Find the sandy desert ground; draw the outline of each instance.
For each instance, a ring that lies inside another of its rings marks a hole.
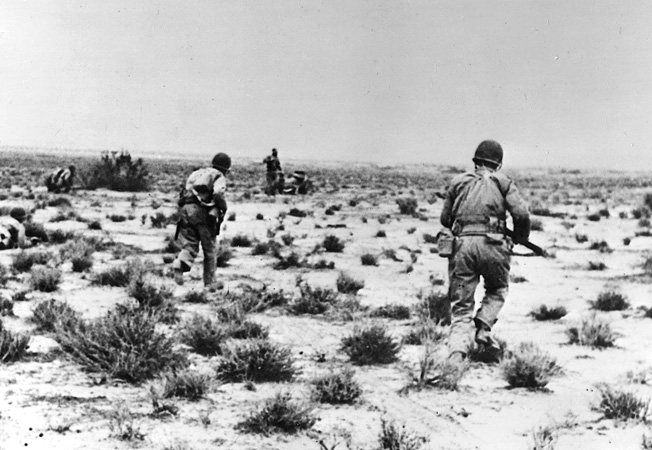
[[[28,352],[16,361],[0,363],[0,449],[235,449],[593,449],[652,449],[645,402],[652,395],[652,320],[646,312],[652,305],[652,265],[648,251],[652,242],[644,195],[652,191],[650,174],[551,170],[509,170],[530,206],[537,226],[530,239],[550,251],[552,257],[513,256],[509,297],[494,332],[507,345],[504,359],[523,342],[532,342],[562,368],[540,389],[512,388],[503,376],[503,363],[471,362],[455,389],[415,385],[427,347],[434,363],[441,359],[444,340],[432,338],[431,346],[411,344],[403,339],[424,323],[419,306],[430,292],[446,292],[446,260],[437,254],[431,238],[438,233],[442,200],[435,195],[460,168],[433,166],[380,167],[364,164],[284,162],[286,169],[306,169],[316,184],[311,195],[267,197],[263,192],[264,166],[250,161],[235,161],[228,192],[230,208],[220,236],[221,245],[233,253],[228,265],[217,270],[223,289],[204,295],[202,304],[188,301],[201,296],[201,256],[183,286],[177,286],[169,275],[169,239],[174,235],[177,187],[200,161],[148,160],[152,190],[138,193],[76,189],[70,194],[47,194],[41,183],[49,168],[71,161],[62,157],[2,152],[0,206],[5,213],[16,204],[32,210],[31,220],[59,238],[30,249],[0,251],[4,271],[2,328],[30,336]],[[102,318],[119,304],[136,304],[127,287],[98,285],[97,275],[135,259],[152,262],[141,272],[153,286],[169,288],[168,307],[178,309],[178,319],[156,324],[156,330],[171,341],[175,352],[187,358],[186,371],[206,376],[208,391],[196,401],[181,397],[158,398],[151,393],[161,389],[166,371],[137,383],[89,370],[60,345],[56,328],[48,330],[33,320],[35,306],[51,299],[66,303],[86,320]],[[226,381],[215,374],[225,355],[201,356],[179,338],[194,316],[217,319],[219,310],[251,297],[252,293],[282,293],[289,304],[248,310],[241,305],[247,319],[268,330],[268,341],[290,352],[294,374],[289,382]],[[240,424],[280,391],[309,408],[315,424],[295,433],[246,431]],[[381,324],[400,347],[396,361],[386,364],[355,365],[342,349],[342,341],[360,327]],[[316,378],[351,367],[362,394],[351,404],[336,405],[315,401],[313,382]],[[356,294],[341,293],[319,314],[297,314],[291,305],[303,296],[296,277],[306,286],[338,292],[337,281],[342,273],[365,284]],[[44,266],[61,270],[61,281],[51,293],[33,287],[34,270],[18,271],[15,262],[24,252],[50,252]],[[614,346],[603,348],[569,343],[568,330],[584,321],[604,320],[615,334]],[[601,405],[604,386],[642,400],[643,406],[627,418],[610,418]],[[629,305],[623,310],[597,311],[591,302],[610,290],[621,294]],[[383,447],[379,440],[384,420],[406,435],[401,447]],[[91,244],[91,266],[76,272],[68,256],[85,242]],[[568,314],[556,320],[538,321],[529,313],[541,306],[566,308]],[[377,317],[386,305],[409,306],[409,318]],[[415,214],[401,214],[396,199],[415,198],[418,204]],[[255,244],[271,242],[278,254],[252,255]],[[301,267],[274,268],[294,252]],[[326,237],[344,244],[342,252],[325,251]],[[99,158],[74,157],[74,162],[84,171]],[[375,256],[378,265],[362,265],[362,255]],[[164,225],[157,228],[151,218],[160,218]],[[526,255],[528,250],[516,246],[514,252]]]

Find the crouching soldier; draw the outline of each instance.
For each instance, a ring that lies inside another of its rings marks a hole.
[[[231,158],[224,153],[217,153],[212,161],[212,167],[196,169],[189,177],[180,195],[180,216],[175,237],[180,239],[181,250],[173,264],[175,280],[179,285],[183,285],[183,273],[190,271],[192,264],[197,256],[200,243],[204,254],[203,271],[203,280],[205,288],[212,288],[215,284],[216,258],[216,237],[227,209],[225,197],[226,182],[225,177],[231,168]]]
[[[57,168],[46,178],[45,182],[48,192],[59,193],[63,192],[67,194],[71,190],[74,180],[76,169],[74,165],[70,165],[67,169]]]
[[[26,211],[20,207],[15,207],[10,212],[10,216],[0,216],[0,250],[19,248],[23,248],[26,242],[24,222],[27,216]]]
[[[449,259],[449,295],[452,311],[452,323],[448,346],[451,360],[463,360],[472,341],[472,334],[475,330],[475,342],[486,348],[497,349],[497,344],[490,334],[504,303],[508,290],[511,250],[514,243],[505,235],[506,211],[511,214],[514,224],[514,235],[516,239],[528,239],[530,230],[530,222],[528,210],[515,185],[508,177],[498,172],[502,165],[503,150],[499,143],[492,141],[483,141],[477,148],[474,155],[475,171],[458,175],[452,181],[447,191],[441,217],[442,226],[451,229],[455,239]],[[474,294],[481,276],[484,280],[485,294],[480,307],[474,317]]]

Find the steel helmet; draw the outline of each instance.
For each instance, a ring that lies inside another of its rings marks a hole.
[[[15,207],[10,210],[10,216],[16,220],[20,222],[22,222],[27,218],[27,214],[24,208],[20,207]]]
[[[502,165],[503,157],[503,150],[501,146],[498,142],[491,140],[486,140],[481,142],[477,148],[474,155],[473,160],[475,163],[488,162],[497,165]]]
[[[225,172],[229,170],[231,166],[231,158],[227,154],[219,152],[215,155],[212,160],[212,166],[217,169]]]

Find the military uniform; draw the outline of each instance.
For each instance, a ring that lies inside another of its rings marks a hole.
[[[282,174],[282,170],[276,149],[273,149],[272,154],[266,157],[263,162],[266,166],[267,171],[266,175],[267,185],[267,193],[270,195],[275,195],[279,190],[279,175]]]
[[[465,356],[472,341],[472,331],[477,328],[475,340],[480,344],[496,346],[489,334],[505,301],[509,286],[510,254],[513,243],[504,233],[507,211],[514,220],[515,236],[519,239],[528,239],[530,226],[528,210],[515,185],[508,177],[495,171],[502,164],[502,148],[494,141],[484,141],[497,145],[501,152],[493,167],[476,154],[476,170],[456,176],[449,186],[441,215],[441,222],[444,227],[450,228],[456,237],[453,252],[449,259],[449,296],[452,312],[452,323],[449,348],[451,354],[458,352]],[[481,275],[483,277],[486,291],[480,307],[473,319],[475,292]]]
[[[228,159],[228,166],[218,168],[214,167],[198,169],[190,175],[180,196],[180,216],[178,224],[177,234],[180,241],[181,250],[172,265],[175,272],[175,280],[179,284],[183,283],[182,274],[189,271],[198,254],[200,243],[204,254],[203,269],[203,284],[208,287],[214,284],[216,267],[216,237],[219,233],[219,227],[222,219],[227,209],[227,204],[224,196],[226,188],[225,174],[230,166],[230,159]]]
[[[25,221],[27,215],[26,211],[21,207],[14,207],[10,212],[10,216],[0,216],[0,250],[17,248],[21,248],[25,247],[26,237],[24,225],[21,223]]]
[[[57,168],[46,178],[45,184],[49,192],[59,193],[64,192],[66,193],[70,191],[74,180],[75,170],[75,166],[69,166],[67,169]]]

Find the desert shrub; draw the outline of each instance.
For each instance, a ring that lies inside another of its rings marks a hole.
[[[44,265],[52,260],[52,254],[47,251],[35,249],[36,250],[24,251],[24,250],[18,253],[15,257],[12,265],[13,269],[19,272],[27,272],[35,265]]]
[[[563,317],[567,314],[566,308],[562,306],[558,306],[550,308],[546,305],[542,304],[537,308],[532,311],[528,314],[538,321],[546,321],[557,320]]]
[[[401,342],[406,345],[421,345],[425,343],[439,342],[446,338],[449,334],[446,328],[436,324],[433,320],[423,320],[418,322],[415,326],[411,327],[407,334],[403,337]]]
[[[73,239],[77,238],[77,234],[73,231],[69,231],[58,229],[56,229],[49,232],[49,243],[54,244],[60,244],[65,243]]]
[[[346,294],[356,294],[359,290],[364,288],[364,282],[360,280],[355,279],[349,275],[344,273],[340,271],[336,284],[338,292]]]
[[[72,207],[71,201],[66,197],[62,196],[58,196],[53,198],[52,198],[47,201],[46,204],[49,207]]]
[[[593,271],[602,271],[606,269],[608,267],[602,262],[597,262],[589,261],[588,266],[588,270]]]
[[[209,303],[210,301],[206,292],[204,291],[190,291],[184,296],[183,303],[202,304]]]
[[[167,373],[162,376],[162,398],[178,397],[185,398],[191,401],[196,401],[202,398],[209,390],[211,381],[209,376],[188,370],[178,372],[173,372]]]
[[[164,302],[172,297],[172,292],[167,286],[157,286],[145,277],[133,277],[133,275],[128,286],[128,294],[137,300],[139,304],[143,306],[154,307],[162,305]]]
[[[421,291],[418,295],[419,303],[417,306],[417,312],[422,317],[426,317],[442,325],[447,325],[451,323],[451,309],[448,294],[436,291],[432,291],[425,296]]]
[[[298,218],[306,217],[308,214],[304,211],[297,208],[292,208],[287,214],[294,217],[300,217]]]
[[[8,363],[20,360],[26,353],[29,345],[30,336],[18,333],[13,333],[5,329],[0,329],[0,363]]]
[[[122,404],[109,414],[109,428],[113,434],[112,436],[120,440],[125,441],[144,440],[145,436],[140,430],[140,425],[136,420],[135,415],[130,411],[126,405]]]
[[[288,303],[288,299],[282,290],[277,291],[273,290],[267,291],[266,286],[261,290],[256,290],[249,288],[244,290],[244,292],[233,291],[229,292],[224,295],[224,300],[232,302],[240,310],[245,313],[252,313],[261,312],[271,308],[284,305]]]
[[[81,318],[80,314],[72,308],[65,302],[61,302],[54,299],[43,301],[36,305],[32,311],[33,315],[31,319],[37,326],[37,330],[51,332],[63,328],[65,329],[74,326]]]
[[[532,450],[554,450],[557,442],[558,437],[555,428],[549,427],[539,427],[533,431],[532,436],[533,445],[531,447]]]
[[[101,160],[92,167],[89,174],[85,176],[80,176],[86,189],[93,190],[99,188],[106,188],[111,190],[132,192],[147,191],[149,184],[149,176],[147,167],[141,158],[137,159],[134,163],[129,153],[125,151],[117,152],[110,152],[104,151],[101,156]]]
[[[388,333],[386,326],[375,324],[367,326],[356,327],[351,335],[342,339],[342,349],[349,357],[352,362],[359,365],[388,364],[397,360],[400,346]]]
[[[415,216],[417,213],[418,204],[416,199],[411,197],[405,198],[400,198],[396,200],[397,206],[398,204],[400,214],[407,215]]]
[[[324,259],[319,259],[318,261],[310,266],[311,267],[315,270],[333,270],[335,267],[335,263],[331,261],[328,261]]]
[[[361,264],[365,266],[377,266],[378,264],[378,260],[376,256],[372,254],[366,253],[361,256]]]
[[[299,287],[300,289],[300,296],[293,301],[289,306],[292,313],[297,314],[319,314],[323,313],[332,305],[337,301],[337,293],[330,289],[317,287],[312,287],[306,283],[301,283]]]
[[[316,419],[312,414],[311,408],[292,401],[291,393],[278,393],[275,397],[268,399],[260,410],[252,412],[248,418],[237,426],[247,432],[254,433],[267,434],[280,432],[291,434],[311,428],[315,424]]]
[[[256,220],[264,220],[264,215],[261,213],[257,213],[256,216]]]
[[[217,267],[227,267],[229,260],[233,257],[233,253],[228,246],[221,244],[217,246],[216,253],[216,263]]]
[[[40,242],[44,243],[49,241],[49,237],[47,232],[44,227],[41,223],[29,222],[24,223],[25,230],[25,234],[28,239],[33,238]]]
[[[64,350],[88,370],[104,372],[112,377],[135,383],[150,379],[165,371],[181,369],[188,364],[186,355],[175,349],[175,342],[164,334],[156,330],[157,319],[150,310],[125,307],[117,307],[103,317],[89,321],[81,321],[75,326],[68,329],[57,330],[56,338]]]
[[[149,217],[153,228],[165,228],[168,222],[169,221],[167,216],[161,212],[158,212],[154,215]]]
[[[219,322],[207,317],[196,314],[190,319],[184,322],[180,328],[179,337],[180,341],[190,347],[194,352],[204,356],[212,356],[221,354],[222,350],[222,346],[227,338],[227,331]]]
[[[379,450],[418,450],[422,448],[423,444],[428,440],[424,437],[415,435],[406,430],[405,425],[399,426],[394,422],[383,419],[381,421],[381,433],[379,437]]]
[[[127,221],[127,217],[117,214],[112,214],[108,216],[108,217],[110,221],[118,223]]]
[[[123,287],[129,285],[131,276],[128,263],[121,266],[114,266],[105,270],[93,274],[91,278],[92,283],[104,286]]]
[[[279,255],[278,260],[272,267],[276,270],[285,270],[291,268],[300,268],[305,266],[306,264],[305,260],[301,260],[301,258],[299,254],[295,252],[291,252],[291,253],[284,257],[281,255]]]
[[[232,382],[248,381],[257,382],[278,382],[291,380],[296,371],[293,366],[294,360],[290,350],[266,340],[257,339],[240,341],[232,341],[223,347],[223,358],[219,363],[216,369],[217,376],[221,381]]]
[[[251,239],[247,236],[242,234],[238,234],[231,239],[231,246],[234,247],[251,247],[253,243]]]
[[[630,420],[641,421],[646,422],[650,412],[650,400],[637,397],[634,393],[617,390],[603,384],[600,388],[601,400],[598,409],[603,413],[605,418],[625,421]]]
[[[227,325],[227,333],[230,338],[235,339],[267,339],[269,335],[269,331],[268,328],[253,321],[249,320],[245,320],[238,323],[231,323]]]
[[[607,242],[603,240],[604,241],[595,241],[590,244],[589,249],[592,250],[597,250],[601,253],[610,253],[613,251],[610,247]]]
[[[370,317],[378,317],[391,319],[398,320],[405,320],[409,319],[411,315],[409,307],[405,305],[395,304],[389,304],[373,309],[370,313]]]
[[[576,233],[575,236],[576,241],[579,243],[583,243],[588,242],[589,239],[587,235],[583,234]]]
[[[595,222],[600,221],[601,217],[599,214],[595,213],[587,215],[587,219],[590,221],[594,221]]]
[[[597,300],[593,301],[590,301],[592,308],[601,311],[620,311],[629,308],[629,303],[624,295],[620,293],[613,291],[604,291],[599,294]]]
[[[557,365],[556,360],[541,350],[532,343],[521,343],[516,349],[509,353],[507,357],[501,362],[501,369],[503,376],[510,386],[515,388],[522,387],[535,390],[540,389],[546,386],[552,377],[560,373],[562,369]]]
[[[257,242],[254,246],[252,250],[252,255],[263,255],[268,253],[270,249],[270,247],[269,243],[265,242]]]
[[[76,239],[76,240],[65,245],[60,251],[60,256],[62,260],[70,260],[72,264],[72,268],[74,272],[82,272],[88,270],[93,264],[93,258],[92,256],[95,251],[95,247],[96,243],[83,239]]]
[[[102,230],[102,226],[100,221],[98,220],[91,220],[93,221],[89,221],[87,225],[89,230]]]
[[[286,234],[282,236],[281,235],[281,240],[285,246],[289,246],[292,245],[295,239],[295,237],[290,234]]]
[[[380,230],[376,233],[375,237],[379,238],[383,238],[387,236],[385,231],[384,230]]]
[[[543,231],[544,229],[542,221],[537,219],[531,219],[530,229],[533,231]]]
[[[430,244],[437,244],[438,240],[437,237],[432,235],[428,233],[424,233],[423,235],[424,241],[425,243]]]
[[[44,292],[52,292],[58,289],[62,274],[60,270],[45,266],[39,265],[32,267],[30,284],[33,289]]]
[[[351,369],[346,369],[339,371],[331,371],[329,374],[319,377],[312,381],[313,389],[312,398],[319,403],[340,404],[352,404],[362,395],[362,390],[358,383],[353,379],[355,372]]]
[[[323,239],[322,245],[325,251],[330,252],[339,253],[343,251],[345,245],[337,236],[333,235],[328,235]]]
[[[579,327],[575,326],[571,326],[566,329],[566,333],[569,338],[569,343],[600,348],[605,348],[613,346],[616,338],[616,334],[612,330],[609,323],[602,320],[593,315],[588,318],[582,319]]]

